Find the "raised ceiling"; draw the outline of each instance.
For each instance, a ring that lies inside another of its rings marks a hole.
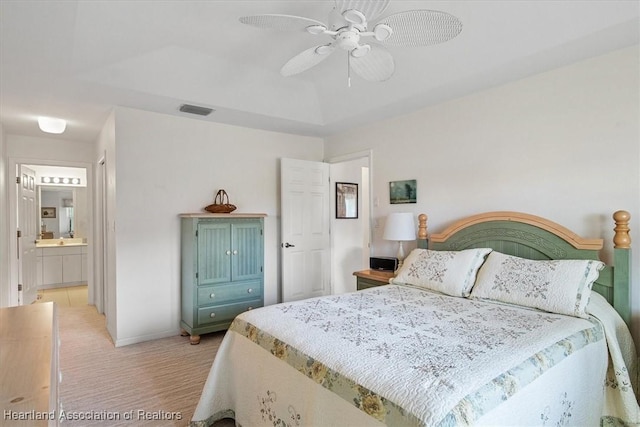
[[[241,16],[269,13],[297,15],[325,22],[334,1],[202,1],[14,1],[0,1],[0,119],[7,134],[43,136],[34,119],[40,115],[68,119],[67,131],[58,138],[93,142],[114,105],[197,118],[177,110],[185,102],[217,110],[203,120],[312,136],[327,136],[376,121],[629,46],[638,45],[640,29],[640,1],[593,0],[535,1],[410,1],[392,0],[384,15],[407,10],[426,9],[445,11],[458,17],[463,23],[462,33],[450,42],[428,47],[388,47],[396,61],[396,74],[387,82],[371,83],[352,76],[352,87],[347,87],[347,53],[337,52],[316,67],[292,77],[283,77],[278,73],[283,64],[299,52],[328,40],[310,34],[258,29],[238,22]]]

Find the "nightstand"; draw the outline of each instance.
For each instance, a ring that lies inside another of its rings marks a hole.
[[[388,284],[389,280],[395,276],[395,273],[392,271],[385,271],[373,270],[367,269],[369,270],[358,271],[353,273],[357,279],[357,290],[361,290],[372,287],[385,285]]]

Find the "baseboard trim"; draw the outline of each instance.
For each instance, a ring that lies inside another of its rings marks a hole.
[[[175,336],[180,335],[180,329],[176,328],[175,330],[161,332],[159,333],[128,338],[115,340],[115,347],[121,347],[153,340]],[[190,342],[187,339],[185,342],[186,343]]]

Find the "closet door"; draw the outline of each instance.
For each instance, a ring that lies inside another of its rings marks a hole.
[[[198,286],[203,286],[231,282],[231,225],[227,222],[213,222],[201,221],[198,225],[198,232],[197,236],[198,242],[198,253],[197,280]]]

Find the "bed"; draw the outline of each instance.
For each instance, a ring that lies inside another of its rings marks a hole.
[[[514,212],[495,212],[477,215],[455,222],[440,234],[427,235],[426,215],[419,215],[418,247],[412,251],[389,284],[356,292],[273,305],[244,313],[236,317],[219,348],[190,425],[207,427],[224,418],[232,418],[239,426],[385,426],[530,425],[632,425],[640,423],[640,410],[636,399],[637,357],[629,331],[631,254],[627,211],[615,212],[614,265],[605,265],[597,258],[603,246],[602,239],[584,239],[560,225],[536,216]]]

